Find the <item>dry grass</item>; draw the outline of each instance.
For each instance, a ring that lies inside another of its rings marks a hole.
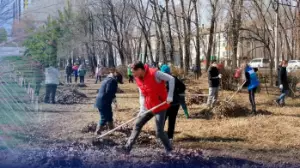
[[[226,155],[234,157],[246,158],[254,161],[269,162],[274,163],[281,162],[287,162],[300,163],[300,112],[299,107],[300,103],[300,99],[287,99],[287,107],[282,108],[272,105],[272,100],[276,97],[272,95],[269,96],[263,93],[257,94],[257,108],[270,111],[272,115],[263,115],[247,117],[220,119],[209,119],[197,118],[185,119],[182,110],[180,110],[176,127],[175,146],[182,146],[188,148],[198,148],[207,150],[207,155]],[[47,126],[47,132],[50,138],[73,139],[83,139],[93,137],[93,134],[87,135],[79,132],[86,124],[99,119],[99,114],[93,107],[94,97],[97,95],[91,91],[99,88],[100,84],[97,85],[93,84],[94,80],[88,79],[88,88],[84,88],[83,92],[87,94],[91,99],[88,104],[81,104],[71,107],[71,112],[48,113],[43,113],[47,117],[43,120]],[[114,119],[121,121],[125,121],[131,119],[135,114],[139,107],[138,95],[135,84],[124,84],[119,87],[126,92],[117,96],[119,109],[114,112]],[[243,92],[234,97],[234,101],[239,103],[250,108],[247,92]],[[207,82],[204,78],[201,82],[192,82],[193,85],[187,86],[191,89],[199,88],[206,89],[207,87]],[[191,115],[198,113],[203,109],[203,105],[193,105],[189,107]],[[220,99],[223,100],[234,92],[222,91]],[[155,125],[152,120],[143,128],[153,130]],[[58,111],[62,107],[56,106]],[[207,94],[207,90],[203,91]],[[54,120],[57,124],[53,124]]]

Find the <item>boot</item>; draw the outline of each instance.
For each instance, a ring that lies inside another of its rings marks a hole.
[[[187,108],[182,110],[184,110],[184,113],[187,119],[189,118],[188,108],[187,110]]]
[[[96,128],[96,130],[94,134],[97,135],[101,134],[101,133],[104,129],[104,127],[102,125],[101,127],[99,123]]]
[[[114,125],[113,122],[108,122],[108,128],[111,129],[109,130],[114,129]]]

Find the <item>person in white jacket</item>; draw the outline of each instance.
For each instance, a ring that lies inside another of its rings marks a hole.
[[[46,93],[44,101],[44,103],[50,103],[55,104],[55,98],[57,86],[59,83],[60,73],[58,69],[52,66],[51,66],[45,69],[45,79],[46,89]]]

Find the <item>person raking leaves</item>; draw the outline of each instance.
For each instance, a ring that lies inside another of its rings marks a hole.
[[[161,141],[164,146],[167,153],[172,152],[172,147],[167,135],[166,135],[164,131],[164,127],[166,112],[173,100],[173,95],[175,83],[175,79],[170,75],[159,71],[155,68],[149,68],[149,65],[145,64],[145,65],[141,62],[137,62],[132,65],[132,71],[135,78],[136,83],[139,89],[140,97],[140,111],[139,116],[136,121],[130,137],[129,138],[125,146],[120,149],[123,154],[129,154],[139,135],[144,125],[155,116],[156,130],[156,135]],[[167,103],[149,112],[145,113],[144,112],[165,102]],[[169,91],[167,91],[165,82],[169,82]]]
[[[104,128],[107,124],[109,129],[113,129],[114,127],[113,120],[112,103],[114,102],[116,106],[116,95],[118,87],[118,83],[123,83],[122,80],[121,82],[117,76],[119,74],[113,70],[111,70],[109,75],[105,78],[100,87],[96,100],[95,106],[98,110],[100,114],[100,118],[101,118],[97,125],[96,132],[95,130],[95,135],[97,135],[104,131]]]
[[[180,97],[183,96],[186,88],[185,84],[181,81],[175,76],[172,75],[172,76],[175,80],[175,85],[173,97],[173,101],[167,111],[165,120],[169,119],[168,120],[168,137],[171,143],[172,145],[173,143],[174,134],[175,128],[176,120],[180,106],[180,101],[181,101]],[[171,76],[171,70],[169,66],[164,64],[161,68],[161,71],[167,74],[170,74]],[[166,82],[166,85],[168,91],[169,89],[169,82]]]

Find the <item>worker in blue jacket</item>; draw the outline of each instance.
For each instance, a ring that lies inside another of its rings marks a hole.
[[[242,65],[242,68],[244,68],[245,75],[245,79],[246,83],[245,82],[244,87],[247,87],[249,94],[249,98],[252,108],[252,114],[256,114],[256,108],[255,95],[257,88],[260,84],[256,73],[252,67],[248,65],[247,60],[248,59],[244,59],[244,61]]]
[[[104,126],[108,125],[109,130],[114,128],[113,119],[112,105],[113,101],[116,105],[116,95],[118,88],[118,82],[121,83],[119,76],[118,78],[119,73],[112,71],[111,71],[109,75],[105,78],[100,87],[96,100],[95,107],[99,109],[98,110],[100,114],[100,121],[98,122],[95,134],[96,135],[100,134],[104,129]]]

